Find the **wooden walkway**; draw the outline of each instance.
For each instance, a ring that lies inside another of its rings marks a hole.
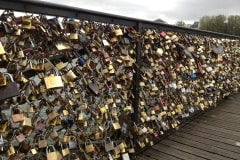
[[[222,101],[217,107],[208,111],[196,119],[192,121],[185,125],[180,129],[150,148],[138,155],[137,160],[240,160],[240,94],[238,93]]]

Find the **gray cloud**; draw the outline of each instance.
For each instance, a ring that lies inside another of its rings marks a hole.
[[[182,20],[186,20],[190,21],[197,20],[201,17],[207,15],[217,15],[222,14],[226,15],[235,14],[239,14],[240,6],[240,1],[238,0],[227,0],[229,1],[223,0],[200,0],[202,1],[185,0],[185,1],[178,5],[178,7],[176,11],[169,11],[168,15],[170,19],[171,18],[175,18]]]
[[[239,14],[240,8],[240,0],[169,0],[164,2],[157,0],[149,0],[145,1],[141,0],[136,1],[122,0],[118,1],[108,0],[103,0],[99,1],[93,0],[43,0],[45,1],[55,3],[63,4],[71,6],[93,10],[110,13],[131,17],[139,18],[143,19],[152,20],[159,18],[171,23],[175,23],[178,20],[182,20],[190,22],[196,21],[200,19],[200,17],[207,15],[216,15],[221,14],[228,15],[235,14],[233,15]]]

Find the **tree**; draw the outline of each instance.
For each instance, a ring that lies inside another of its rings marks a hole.
[[[225,33],[226,31],[226,26],[225,22],[226,20],[226,16],[222,15],[217,15],[219,16],[205,16],[200,19],[200,29],[212,31],[216,32],[220,32]]]
[[[227,18],[225,17],[227,16],[221,15],[217,15],[219,16],[215,16],[214,19],[215,20],[214,23],[215,26],[214,31],[217,32],[226,33],[227,32],[226,29],[226,23],[225,23]]]
[[[186,25],[184,21],[180,20],[182,21],[178,21],[177,20],[176,25],[181,27],[185,27],[185,25]]]
[[[234,15],[236,16],[232,15],[228,17],[227,22],[227,28],[228,34],[239,35],[240,35],[240,16],[236,15]]]
[[[212,28],[211,17],[209,16],[202,16],[204,17],[200,18],[200,29],[205,30],[212,30]]]
[[[231,15],[227,17],[224,15],[218,15],[216,16],[204,16],[201,18],[200,19],[200,29],[205,30],[206,30],[223,33],[235,35],[240,35],[240,16],[238,15]]]

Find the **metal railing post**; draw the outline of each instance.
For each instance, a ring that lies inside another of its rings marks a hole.
[[[137,124],[139,120],[138,112],[139,104],[139,96],[140,88],[139,90],[140,73],[140,69],[139,67],[141,63],[141,57],[142,43],[140,38],[138,42],[137,40],[137,43],[135,51],[136,52],[136,56],[135,69],[134,67],[135,73],[133,79],[133,90],[132,90],[134,97],[132,104],[134,109],[134,112],[132,116],[132,120]],[[139,21],[137,24],[136,29],[137,32],[142,33],[142,22]]]

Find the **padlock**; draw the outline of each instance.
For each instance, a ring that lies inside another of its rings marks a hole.
[[[45,77],[44,80],[45,85],[47,89],[49,89],[60,88],[64,86],[63,83],[61,76],[58,75],[58,71],[54,70],[55,74],[56,75],[52,74],[50,75]]]
[[[70,33],[69,38],[69,39],[74,40],[78,40],[78,34],[76,33]]]
[[[86,59],[85,61],[84,57],[79,57],[77,62],[79,62],[77,63],[81,66],[84,66],[86,63]]]
[[[70,131],[68,129],[63,136],[62,138],[62,142],[68,143],[70,140],[71,136],[68,132]]]
[[[23,113],[22,113],[21,109],[17,108],[18,107],[13,107],[12,110],[11,118],[14,123],[16,123],[24,121],[24,117],[25,118]]]
[[[59,136],[57,131],[53,129],[50,131],[50,137],[54,140],[56,140],[58,137]],[[70,146],[70,145],[69,144],[69,146]]]
[[[31,19],[30,16],[26,16],[22,17],[22,26],[20,26],[24,29],[31,29],[32,25],[31,23]]]
[[[20,143],[24,141],[25,139],[25,137],[18,129],[15,133],[15,137],[18,142]]]
[[[50,145],[46,147],[46,152],[47,160],[58,160],[62,159],[62,155],[55,149],[54,145]]]
[[[14,154],[15,154],[15,150],[12,144],[10,143],[8,144],[7,153],[8,158],[9,157]]]
[[[50,111],[47,115],[49,120],[51,121],[55,119],[58,115],[55,111]]]
[[[60,51],[63,50],[67,50],[71,48],[69,44],[67,43],[59,42],[61,43],[57,43],[55,44],[56,48]]]
[[[85,142],[85,151],[88,153],[93,152],[95,150],[94,146],[91,141],[92,140],[87,140],[87,142]]]
[[[0,73],[0,87],[5,86],[7,85],[7,81],[6,78],[3,73]]]
[[[39,61],[38,59],[36,66],[35,65],[35,70],[39,72],[39,73],[43,73],[44,69],[45,71],[45,66],[44,61],[45,60],[41,59]],[[47,66],[46,68],[48,68]],[[50,66],[50,68],[51,68],[51,67]],[[41,78],[40,77],[40,79],[41,79]]]
[[[30,150],[33,155],[36,155],[38,152],[36,148],[33,148]]]
[[[88,83],[88,86],[91,91],[96,95],[100,94],[99,93],[99,87],[97,83],[93,83],[92,82]]]
[[[123,153],[122,156],[122,160],[130,160],[129,154],[127,153]]]
[[[51,61],[45,58],[43,60],[45,70],[48,71],[52,70],[52,68],[53,70],[55,66],[54,65]]]
[[[35,111],[36,106],[32,103],[30,103],[27,108],[27,112],[30,113],[34,113]]]
[[[6,53],[4,48],[2,44],[2,42],[0,42],[0,53],[1,55]]]
[[[20,58],[18,62],[19,65],[23,67],[26,67],[28,63],[28,61],[27,57],[22,57],[24,58]]]
[[[107,62],[105,63],[110,62],[110,57],[108,53],[107,52],[103,52],[104,62]]]
[[[30,151],[31,147],[30,140],[26,138],[24,141],[19,144],[19,150],[21,153],[25,153],[26,154]]]
[[[71,149],[76,149],[78,145],[77,142],[76,137],[74,136],[70,136],[68,144],[70,150]]]
[[[114,150],[114,144],[112,140],[111,142],[111,140],[108,136],[105,140],[105,151],[108,152]]]
[[[17,58],[20,58],[18,59],[23,58],[25,57],[25,56],[23,51],[20,47],[17,51]]]
[[[0,136],[0,151],[1,153],[4,149],[4,141],[1,133]]]
[[[44,131],[47,121],[48,120],[44,119],[41,118],[37,123],[35,126],[35,129],[36,133],[42,133]]]
[[[118,130],[121,129],[121,124],[120,126],[119,122],[113,122],[112,125],[114,130]]]
[[[73,160],[80,160],[77,154],[75,153],[71,153],[70,155],[70,159]]]
[[[40,148],[44,148],[48,146],[48,141],[46,140],[44,135],[39,135],[38,138],[37,142],[38,144],[39,149]]]
[[[8,122],[9,120],[6,114],[2,112],[1,108],[0,110],[0,124],[4,124]]]
[[[71,70],[69,70],[66,74],[62,75],[62,78],[66,84],[67,83],[74,81],[77,77],[75,73]]]
[[[105,39],[102,39],[102,42],[104,46],[110,46],[109,42]]]
[[[67,143],[61,143],[61,152],[63,156],[64,157],[69,155],[70,153],[70,151]]]
[[[0,89],[0,100],[4,100],[12,97],[18,96],[20,93],[19,94],[19,90],[18,86],[16,82],[14,82],[12,75],[8,73],[3,73],[5,77],[6,75],[9,79],[10,80],[6,82],[8,83]]]
[[[67,65],[61,61],[55,63],[57,64],[54,66],[56,66],[58,70],[60,70],[64,69]]]

